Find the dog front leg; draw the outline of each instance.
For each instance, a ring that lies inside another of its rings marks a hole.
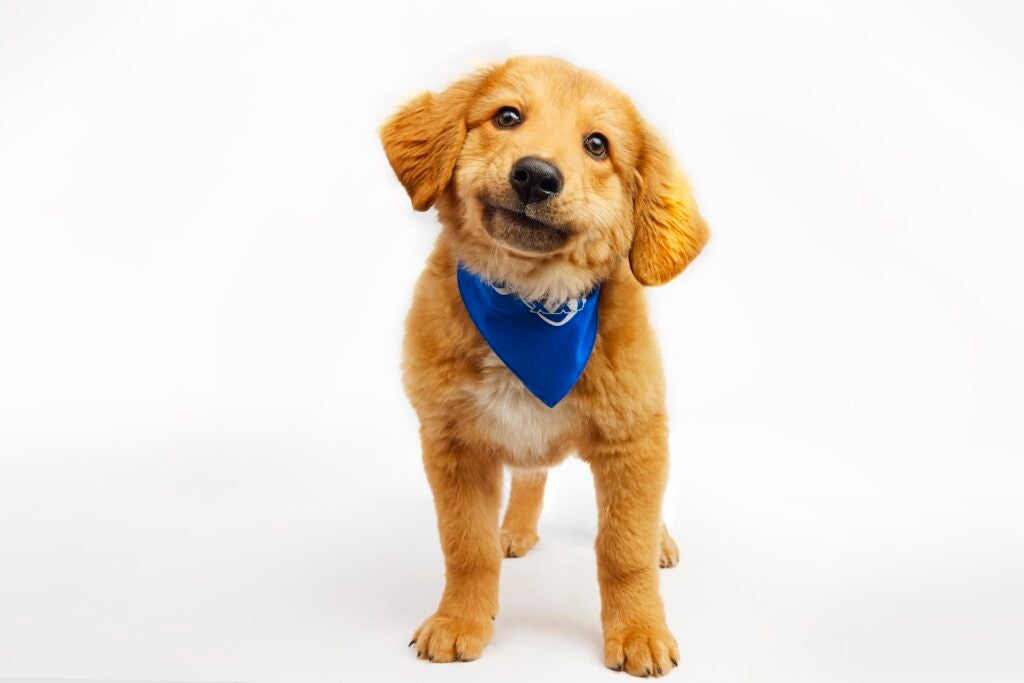
[[[666,624],[658,583],[658,569],[662,530],[661,505],[667,473],[667,434],[660,424],[632,443],[598,444],[587,457],[594,475],[599,513],[599,529],[596,546],[601,597],[605,663],[608,667],[638,676],[662,675],[669,672],[678,662],[678,647]]]
[[[502,467],[498,461],[472,452],[452,442],[436,443],[424,439],[423,454],[425,469],[433,492],[440,538],[445,560],[446,585],[438,608],[416,631],[411,644],[416,646],[417,656],[435,662],[466,661],[477,659],[492,635],[494,619],[497,613],[499,575],[502,555],[498,535],[498,517],[501,500]]]

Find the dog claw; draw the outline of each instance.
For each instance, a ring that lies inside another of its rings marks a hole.
[[[672,663],[674,667],[678,667],[678,661],[674,658],[670,658],[670,660]]]
[[[414,644],[415,646],[416,640],[414,639],[409,642],[408,647],[412,647]]]

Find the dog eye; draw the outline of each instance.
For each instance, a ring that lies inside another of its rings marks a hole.
[[[494,125],[499,128],[511,128],[519,125],[522,121],[522,117],[519,111],[515,107],[506,106],[498,110],[493,119]]]
[[[589,154],[596,159],[602,159],[606,157],[608,152],[608,141],[601,133],[593,133],[584,139],[584,147]]]

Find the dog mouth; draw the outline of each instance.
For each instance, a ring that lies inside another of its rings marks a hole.
[[[483,201],[483,226],[492,238],[517,250],[534,254],[545,254],[555,251],[566,243],[571,235],[569,230],[526,215],[521,211],[499,206]]]

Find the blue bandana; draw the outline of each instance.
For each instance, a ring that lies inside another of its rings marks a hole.
[[[597,330],[599,285],[586,297],[571,300],[556,306],[523,300],[506,288],[488,283],[466,269],[460,264],[457,271],[457,281],[462,300],[477,329],[494,352],[527,389],[549,407],[553,407],[566,396],[582,374],[593,349]]]

